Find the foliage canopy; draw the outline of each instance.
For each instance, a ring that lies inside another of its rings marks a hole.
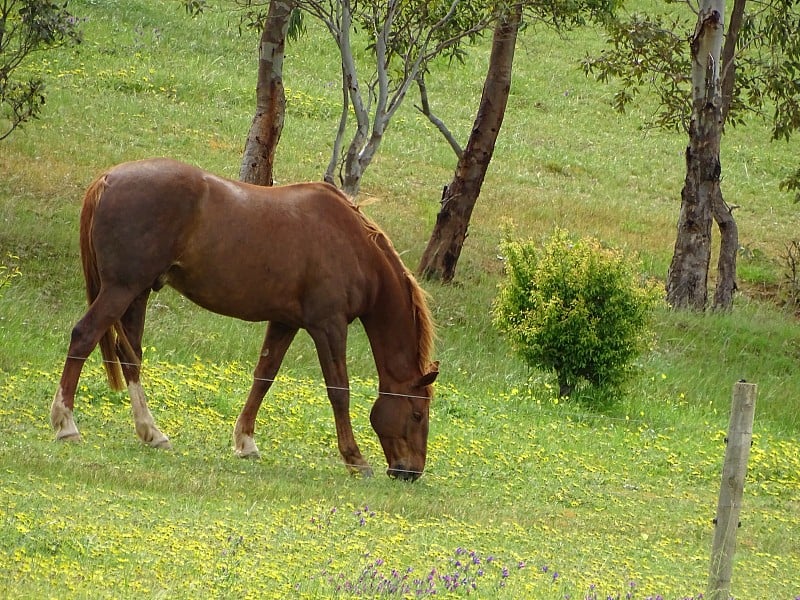
[[[13,130],[37,116],[45,102],[44,83],[41,78],[27,74],[21,74],[21,68],[29,55],[37,51],[80,42],[78,20],[67,11],[67,3],[60,4],[38,0],[8,0],[0,4],[0,140],[9,136]]]
[[[690,47],[687,41],[695,26],[697,6],[683,0],[668,0],[667,5],[692,5],[693,11],[682,11],[669,6],[657,12],[621,14],[606,21],[608,48],[596,56],[588,56],[583,60],[584,71],[606,82],[615,81],[618,87],[612,104],[621,113],[643,92],[650,91],[658,100],[659,107],[648,125],[664,128],[688,131],[691,111]],[[744,124],[748,116],[756,115],[771,123],[773,139],[786,141],[800,129],[800,36],[796,35],[800,27],[800,11],[795,0],[771,0],[764,3],[735,0],[727,28],[735,25],[738,29],[738,42],[730,57],[721,67],[722,77],[732,79],[727,89],[723,112],[725,121],[733,126]],[[782,180],[781,189],[800,191],[800,169]]]

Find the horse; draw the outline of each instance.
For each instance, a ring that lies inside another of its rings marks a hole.
[[[265,187],[227,179],[167,157],[122,163],[101,173],[86,190],[80,216],[80,251],[89,308],[73,328],[64,367],[51,407],[50,421],[58,440],[81,440],[73,415],[75,395],[83,365],[99,343],[109,384],[114,390],[128,390],[136,434],[146,444],[155,448],[171,448],[169,438],[157,428],[140,381],[146,305],[151,294],[167,284],[191,301],[212,312],[252,322],[268,322],[248,396],[234,426],[234,453],[246,459],[261,456],[254,439],[256,415],[299,328],[307,331],[314,343],[334,417],[339,452],[349,472],[373,475],[354,438],[350,417],[346,346],[348,325],[358,317],[368,337],[378,376],[378,394],[370,413],[370,422],[379,439],[392,478],[415,481],[425,468],[432,385],[438,374],[438,362],[431,361],[435,334],[426,294],[401,259],[386,234],[337,188],[322,181]]]

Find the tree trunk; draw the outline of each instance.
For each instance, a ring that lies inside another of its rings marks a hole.
[[[711,226],[711,198],[719,184],[719,162],[714,160],[714,152],[708,147],[707,140],[701,140],[693,133],[692,141],[686,152],[686,161],[687,173],[681,195],[681,208],[678,223],[678,231],[672,260],[667,277],[667,299],[672,308],[690,308],[701,310],[705,308],[707,300],[707,282],[710,258]],[[715,167],[718,175],[713,175]]]
[[[737,289],[736,280],[736,260],[739,246],[738,235],[738,227],[732,213],[733,209],[724,202],[721,191],[712,198],[712,213],[715,221],[717,222],[721,237],[717,271],[717,281],[713,304],[714,310],[728,310],[732,307],[734,293]]]
[[[421,277],[449,282],[454,278],[456,266],[467,234],[468,225],[491,159],[504,116],[510,89],[514,54],[517,35],[522,13],[522,3],[515,3],[497,24],[494,31],[489,65],[477,114],[469,140],[457,164],[453,180],[444,188],[441,205],[431,237],[421,259],[418,270]]]
[[[722,118],[725,123],[729,112],[735,86],[736,64],[736,54],[738,42],[738,38],[745,21],[745,8],[747,0],[734,0],[734,5],[730,16],[722,52],[721,90],[722,96]]]
[[[720,249],[717,270],[717,278],[713,306],[714,310],[728,310],[732,308],[734,294],[737,288],[736,281],[736,262],[739,245],[738,227],[732,213],[733,209],[726,204],[720,191],[712,200],[712,213],[721,234]],[[732,99],[735,82],[736,66],[735,57],[739,34],[744,23],[744,11],[746,0],[735,0],[728,27],[722,52],[722,65],[721,88],[722,99],[721,118],[724,125],[726,121]]]
[[[722,115],[722,99],[719,72],[723,35],[724,0],[703,0],[698,18],[698,24],[691,42],[693,98],[692,116],[689,131],[689,145],[686,151],[686,177],[681,196],[681,205],[674,252],[667,278],[667,300],[673,308],[705,309],[707,301],[707,283],[710,259],[712,211],[714,207],[715,198],[722,199],[720,188],[721,165],[720,160],[720,144],[723,126]]]
[[[240,172],[240,179],[246,182],[268,186],[273,185],[273,172],[275,152],[283,129],[286,102],[282,76],[285,42],[294,2],[283,0],[271,0],[259,45],[258,79],[256,93],[256,110],[249,132],[243,156]]]
[[[405,2],[401,0],[390,0],[383,2],[362,2],[358,0],[343,0],[324,2],[317,0],[296,0],[299,7],[322,20],[335,40],[341,54],[343,105],[335,140],[324,180],[334,182],[338,177],[343,191],[350,196],[357,196],[365,172],[379,149],[390,122],[404,100],[409,89],[434,58],[458,46],[461,41],[481,32],[489,21],[485,11],[471,10],[472,5],[461,0],[451,0],[425,11],[426,3]],[[367,40],[367,54],[374,54],[375,63],[368,78],[360,83],[356,63],[364,60],[363,35]],[[354,41],[358,52],[354,56],[350,30],[359,31],[359,40]],[[351,132],[353,136],[349,143],[344,143],[344,135]],[[351,113],[355,120],[355,126],[347,126]]]

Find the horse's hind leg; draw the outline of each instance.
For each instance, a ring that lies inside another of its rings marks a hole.
[[[131,299],[118,296],[113,298],[108,294],[100,293],[84,315],[73,328],[67,356],[57,391],[52,402],[50,418],[57,440],[78,441],[81,437],[73,418],[74,398],[83,365],[104,334],[114,323],[125,310]]]
[[[63,370],[59,386],[56,392],[51,405],[50,422],[56,433],[56,440],[63,441],[80,441],[81,437],[74,420],[73,414],[75,390],[85,360],[73,354],[74,345],[70,343],[70,349]]]
[[[127,339],[118,339],[116,350],[126,382],[131,402],[131,407],[136,433],[142,441],[152,447],[164,449],[170,449],[171,445],[168,437],[159,430],[149,409],[140,379],[142,355],[142,339],[147,303],[149,296],[150,290],[148,289],[135,298],[120,320]]]
[[[254,380],[246,402],[236,422],[234,430],[234,449],[237,456],[244,458],[258,458],[260,454],[253,438],[256,416],[266,393],[272,384],[287,350],[299,329],[279,323],[269,322],[261,353],[254,372]]]

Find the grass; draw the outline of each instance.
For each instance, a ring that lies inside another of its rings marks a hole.
[[[601,47],[602,35],[586,31],[562,40],[536,27],[526,31],[520,43],[508,114],[453,285],[426,284],[441,336],[436,350],[443,367],[433,407],[427,474],[415,485],[348,477],[338,457],[332,420],[312,345],[300,335],[259,417],[256,436],[264,457],[259,463],[233,459],[230,432],[246,393],[264,327],[210,315],[167,289],[154,296],[148,315],[145,382],[156,419],[176,447],[171,453],[151,451],[135,441],[126,397],[108,391],[95,355],[82,377],[75,415],[86,441],[79,445],[55,445],[46,419],[72,326],[85,309],[77,256],[77,214],[84,187],[105,166],[130,159],[166,154],[235,178],[253,105],[255,34],[238,37],[236,15],[222,10],[192,21],[172,1],[82,1],[70,5],[86,20],[83,46],[36,57],[27,67],[47,76],[49,94],[45,115],[0,145],[0,261],[22,272],[0,291],[0,596],[19,597],[393,597],[473,594],[485,598],[685,598],[704,592],[732,384],[740,377],[759,384],[755,431],[733,585],[735,598],[795,599],[800,593],[800,510],[798,326],[795,316],[770,300],[783,279],[781,254],[794,235],[795,205],[776,186],[793,159],[788,145],[767,142],[763,124],[727,132],[722,156],[726,197],[737,209],[742,244],[740,293],[732,314],[658,313],[656,341],[624,395],[602,412],[556,399],[554,378],[519,364],[492,326],[489,311],[503,269],[496,252],[504,221],[512,218],[521,236],[542,237],[556,225],[637,252],[649,274],[663,278],[670,260],[683,173],[684,135],[639,129],[649,106],[620,118],[608,107],[612,89],[585,79],[575,64],[585,52]],[[386,229],[409,266],[416,266],[435,218],[441,186],[449,181],[455,161],[447,145],[409,104],[400,112],[362,186],[364,196],[378,199],[364,209]],[[280,182],[319,179],[327,163],[338,103],[336,56],[321,29],[311,26],[307,38],[290,45],[286,66],[289,107],[275,175]],[[484,43],[465,65],[439,65],[429,82],[434,109],[464,140],[471,126],[488,49]],[[350,340],[354,429],[365,456],[381,472],[382,454],[367,419],[377,381],[364,333],[355,325]]]
[[[640,413],[627,420],[593,416],[516,388],[495,397],[471,396],[445,384],[439,388],[430,447],[430,471],[417,486],[400,486],[381,476],[368,481],[346,477],[336,455],[329,411],[316,381],[283,377],[260,415],[259,429],[265,458],[259,463],[231,459],[229,428],[247,379],[246,367],[199,361],[184,366],[161,362],[146,364],[156,418],[173,435],[174,453],[144,450],[131,434],[125,398],[108,393],[98,364],[88,370],[83,382],[80,422],[87,439],[84,445],[53,445],[39,406],[3,404],[0,414],[13,436],[5,436],[4,455],[15,457],[4,466],[4,518],[0,532],[8,589],[29,597],[46,597],[55,591],[75,597],[105,595],[192,596],[202,589],[210,596],[284,597],[298,591],[302,597],[327,597],[348,584],[368,597],[367,590],[412,569],[409,585],[422,576],[422,596],[447,590],[446,576],[456,577],[483,596],[557,598],[590,592],[624,594],[632,581],[638,599],[665,593],[674,598],[702,591],[724,431],[710,421],[700,429],[676,423],[657,426]],[[757,433],[751,463],[739,565],[747,565],[748,576],[739,583],[741,597],[758,597],[765,588],[779,597],[792,597],[791,581],[775,576],[796,569],[796,540],[783,539],[786,529],[796,527],[798,456],[790,440]],[[45,395],[55,384],[56,374],[26,370],[5,380],[0,393],[2,399]],[[375,381],[353,381],[356,431],[367,455],[377,461],[381,451],[364,426]],[[470,553],[485,565],[481,575]]]

